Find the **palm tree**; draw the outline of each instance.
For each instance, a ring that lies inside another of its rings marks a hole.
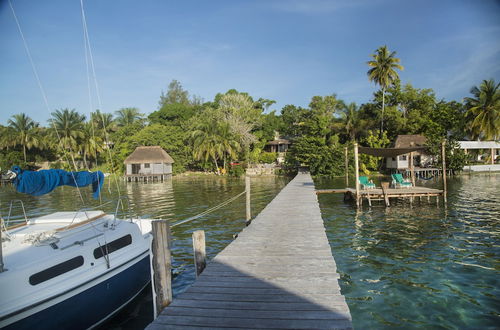
[[[30,117],[23,113],[12,116],[12,119],[9,119],[8,122],[9,127],[14,131],[14,135],[10,137],[7,137],[10,141],[12,145],[17,145],[21,144],[23,147],[23,153],[25,164],[27,160],[27,155],[26,150],[38,145],[39,143],[37,131],[38,123],[34,122]]]
[[[475,86],[471,88],[470,92],[475,97],[466,97],[464,100],[468,110],[466,115],[469,123],[469,129],[473,138],[477,138],[482,137],[487,140],[493,139],[495,140],[500,137],[500,83],[496,85],[494,79],[484,80],[479,87]]]
[[[100,131],[105,131],[109,133],[115,131],[116,129],[116,124],[115,119],[114,119],[112,114],[108,113],[103,113],[99,111],[101,110],[96,110],[96,112],[92,112],[90,121],[94,124],[94,128]]]
[[[116,116],[117,115],[116,121],[119,127],[120,126],[125,126],[133,124],[136,122],[144,120],[143,116],[145,115],[141,114],[137,108],[123,108],[115,112]]]
[[[212,160],[214,163],[217,173],[219,173],[219,167],[218,160],[224,160],[224,167],[226,162],[226,155],[231,158],[236,157],[236,153],[239,149],[239,145],[232,133],[229,123],[222,121],[218,121],[214,118],[200,122],[196,129],[192,132],[193,150],[194,159],[207,161]]]
[[[381,130],[381,134],[383,131],[384,114],[385,104],[385,92],[388,86],[389,86],[395,81],[399,79],[396,69],[402,70],[405,68],[400,64],[400,59],[395,57],[396,51],[390,52],[385,45],[378,48],[374,54],[372,54],[373,60],[366,62],[372,68],[367,73],[370,81],[373,81],[382,88],[382,107]]]
[[[353,102],[344,107],[342,114],[344,121],[345,127],[345,131],[351,141],[354,141],[357,133],[361,130],[364,125],[363,121],[360,117],[358,106]]]
[[[78,113],[76,110],[63,109],[61,110],[57,110],[51,113],[52,117],[49,121],[64,150],[76,151],[81,138],[83,138],[83,127],[85,120],[85,116]],[[74,164],[74,157],[72,152],[70,153]]]
[[[81,141],[79,144],[79,149],[83,156],[83,160],[86,167],[89,168],[87,161],[87,156],[94,157],[97,167],[97,154],[103,150],[102,144],[103,146],[102,138],[96,134],[94,125],[92,122],[88,122],[83,125],[82,131],[83,135]]]

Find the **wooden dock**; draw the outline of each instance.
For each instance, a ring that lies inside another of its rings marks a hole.
[[[254,329],[352,329],[352,324],[349,309],[340,291],[336,266],[326,234],[317,199],[313,182],[309,174],[298,174],[252,222],[238,237],[214,258],[192,286],[185,292],[179,295],[146,329],[150,330],[163,329],[241,328]]]
[[[385,189],[381,188],[367,189],[363,189],[359,191],[361,204],[364,198],[369,204],[371,206],[372,201],[382,200],[385,201],[386,206],[390,206],[390,199],[408,198],[411,203],[416,198],[426,197],[429,202],[431,197],[436,197],[437,204],[439,196],[443,196],[443,190],[434,189],[425,187],[420,187],[401,188],[389,188]],[[356,200],[356,190],[353,188],[345,188],[343,189],[324,189],[316,190],[316,194],[335,193],[344,193],[344,200]]]

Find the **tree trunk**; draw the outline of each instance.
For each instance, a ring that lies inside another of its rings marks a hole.
[[[26,144],[23,144],[23,152],[25,165],[27,163],[27,159],[26,148]]]
[[[382,112],[381,125],[381,129],[380,134],[382,137],[383,131],[384,117],[385,101],[385,87],[383,87],[382,90],[383,101],[382,108]]]
[[[214,157],[214,161],[216,168],[216,174],[218,175],[220,174],[218,165],[216,157]]]

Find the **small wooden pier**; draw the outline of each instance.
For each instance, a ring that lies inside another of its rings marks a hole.
[[[302,173],[296,176],[252,222],[239,234],[237,238],[213,259],[191,287],[185,292],[176,297],[146,329],[150,330],[161,329],[241,328],[254,329],[352,329],[352,324],[349,309],[338,285],[339,276],[322,220],[313,182],[310,175]]]
[[[436,203],[439,203],[439,197],[443,195],[443,190],[434,189],[423,187],[412,187],[408,188],[385,188],[363,189],[359,190],[360,199],[360,206],[365,199],[371,207],[373,201],[384,201],[386,206],[390,206],[390,199],[400,199],[405,198],[412,202],[417,198],[421,201],[422,197],[426,198],[429,202],[431,197],[435,197]],[[352,188],[345,188],[343,189],[321,189],[316,191],[317,194],[334,193],[344,193],[344,201],[352,200],[357,201],[356,189]]]

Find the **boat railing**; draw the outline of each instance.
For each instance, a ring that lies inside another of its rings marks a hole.
[[[122,196],[118,198],[114,215],[113,220],[112,227],[115,227],[116,221],[117,220],[120,208],[121,205],[121,208],[122,212],[125,212],[125,208],[123,202],[123,201],[127,201],[127,206],[126,211],[127,217],[132,223],[132,215],[130,211],[131,207],[130,200],[127,196]]]
[[[15,202],[19,202],[21,205],[23,212],[25,222],[21,224],[15,224],[18,225],[24,225],[28,223],[28,220],[24,205],[23,201],[18,199],[14,199],[16,200],[11,200],[10,203],[9,210],[5,226],[6,229],[9,228],[10,221],[12,212],[13,206]]]

